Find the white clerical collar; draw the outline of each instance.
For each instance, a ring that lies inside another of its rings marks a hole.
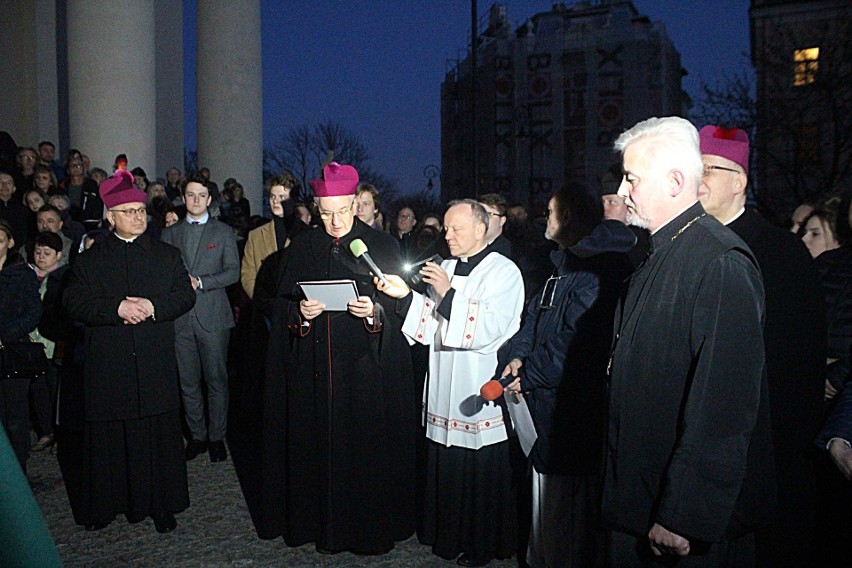
[[[114,233],[116,237],[123,241],[127,243],[131,243],[135,241],[138,236],[138,235],[128,238],[121,237],[118,233]]]
[[[684,208],[671,217],[658,227],[658,228],[651,232],[651,236],[655,234],[668,224],[681,215],[687,210],[694,206],[697,201],[697,199],[693,202],[688,206]]]
[[[209,219],[209,212],[205,212],[200,218],[194,219],[191,215],[187,215],[187,222],[194,225],[199,224],[206,224]]]
[[[469,260],[477,256],[489,246],[487,243],[485,246],[478,250],[474,253],[471,254],[466,257],[460,258],[458,260],[465,263],[469,262]]]
[[[744,214],[745,210],[745,206],[743,206],[733,217],[723,224],[728,225],[737,219]]]

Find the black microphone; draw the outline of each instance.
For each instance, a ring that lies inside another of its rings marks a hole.
[[[377,278],[379,279],[383,286],[388,287],[389,283],[384,274],[373,261],[368,253],[368,249],[365,243],[360,239],[354,239],[350,244],[350,249],[354,256],[357,258],[363,259]]]
[[[418,271],[428,262],[433,262],[440,265],[444,259],[438,254],[434,254],[430,257],[412,264],[406,264],[403,269],[408,276],[411,285],[415,286],[419,285],[423,278],[423,275]]]

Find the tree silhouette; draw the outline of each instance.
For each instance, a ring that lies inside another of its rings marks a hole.
[[[373,183],[388,199],[399,191],[393,180],[374,170],[370,164],[371,156],[366,144],[356,135],[343,126],[330,120],[313,126],[302,125],[289,129],[279,142],[264,150],[264,177],[267,179],[285,170],[290,172],[300,181],[306,198],[310,197],[310,180],[320,177],[323,164],[331,157],[334,161],[355,167],[362,182]]]

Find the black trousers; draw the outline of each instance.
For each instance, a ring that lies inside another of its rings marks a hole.
[[[58,372],[54,362],[50,360],[48,371],[40,377],[32,380],[30,384],[30,395],[33,412],[34,425],[37,435],[41,437],[53,434],[56,412],[55,412]]]
[[[30,387],[30,379],[0,379],[0,417],[16,456],[22,468],[26,472],[26,464],[29,454],[31,442],[30,435],[30,423],[29,400],[28,396]]]

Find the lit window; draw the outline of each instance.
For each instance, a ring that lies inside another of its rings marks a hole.
[[[800,49],[794,50],[794,86],[802,86],[813,83],[816,79],[819,63],[819,47],[811,47],[813,48]]]

